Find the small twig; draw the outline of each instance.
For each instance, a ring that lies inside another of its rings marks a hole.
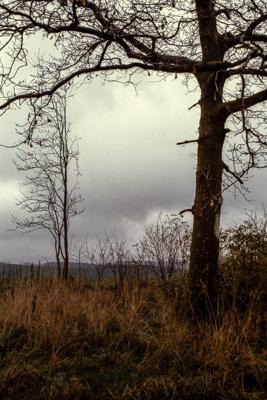
[[[23,144],[25,143],[25,139],[22,139],[24,140],[20,142],[12,145],[7,145],[0,143],[0,147],[2,147],[8,149],[12,149],[17,148]]]
[[[179,215],[183,215],[184,213],[189,212],[193,213],[193,207],[190,208],[181,210],[179,213]]]
[[[193,104],[193,105],[188,108],[188,110],[190,110],[194,108],[195,107],[201,103],[199,101]]]
[[[194,139],[196,140],[186,140],[181,142],[177,142],[176,145],[183,145],[193,143],[198,143],[199,141],[199,139]]]

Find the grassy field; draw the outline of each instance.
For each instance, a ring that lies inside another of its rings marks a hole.
[[[184,284],[174,283],[167,285],[153,283],[147,288],[126,290],[123,296],[118,297],[111,289],[91,290],[78,283],[67,284],[55,281],[29,282],[18,281],[1,283],[0,298],[0,399],[5,400],[27,399],[31,400],[68,399],[110,399],[131,400],[156,399],[161,400],[182,399],[267,399],[267,347],[258,315],[250,309],[241,317],[233,310],[225,312],[219,324],[214,322],[212,326],[203,322],[189,325],[183,317]]]

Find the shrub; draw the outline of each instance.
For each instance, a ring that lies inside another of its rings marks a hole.
[[[229,303],[240,310],[245,310],[253,303],[262,309],[267,305],[267,293],[266,289],[267,285],[267,222],[266,218],[259,218],[255,215],[249,215],[247,219],[239,225],[236,225],[223,231],[221,235],[221,249],[220,270],[224,290],[222,291],[224,303],[229,305]]]

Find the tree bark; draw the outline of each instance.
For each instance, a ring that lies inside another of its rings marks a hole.
[[[223,169],[222,153],[225,136],[225,123],[227,116],[222,105],[215,76],[211,73],[205,73],[198,77],[201,89],[201,114],[199,130],[197,162],[195,202],[193,208],[193,228],[190,261],[189,277],[190,299],[191,309],[195,317],[202,318],[213,317],[216,313],[218,286],[218,266],[219,244],[220,215],[222,200],[221,189]]]

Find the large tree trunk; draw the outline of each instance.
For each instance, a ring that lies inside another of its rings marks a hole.
[[[195,200],[193,208],[193,214],[194,218],[190,262],[189,279],[191,307],[195,316],[203,318],[213,316],[216,312],[218,285],[218,266],[219,244],[220,213],[222,201],[221,189],[223,168],[222,152],[225,135],[225,127],[226,115],[222,113],[221,101],[216,93],[217,89],[214,84],[214,76],[211,74],[204,74],[199,81],[202,93],[200,102],[201,110],[201,116],[199,130],[196,181],[196,187]]]

